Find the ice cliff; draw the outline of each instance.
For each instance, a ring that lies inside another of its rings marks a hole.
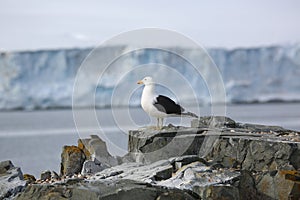
[[[61,49],[57,50],[28,51],[18,52],[4,52],[0,53],[0,109],[40,109],[72,106],[72,96],[74,81],[81,64],[92,49]],[[221,73],[226,91],[227,97],[227,101],[231,103],[242,102],[263,102],[275,100],[290,101],[300,101],[300,45],[292,45],[288,46],[280,46],[253,48],[235,49],[231,50],[223,49],[209,49],[208,53],[216,64]],[[122,65],[123,71],[116,72],[112,70],[108,70],[102,75],[100,80],[96,83],[89,81],[89,76],[100,76],[93,71],[89,72],[85,72],[85,80],[81,80],[84,91],[80,97],[82,106],[90,106],[92,101],[85,98],[86,93],[95,92],[95,99],[96,105],[100,107],[111,106],[112,103],[111,98],[114,88],[118,83],[114,77],[116,75],[123,76],[134,67],[150,63],[157,63],[167,66],[171,66],[188,79],[190,84],[194,88],[200,89],[201,94],[197,94],[197,98],[202,102],[209,102],[210,96],[204,81],[195,80],[194,73],[191,69],[190,64],[167,54],[163,54],[159,51],[151,49],[143,49],[129,54],[121,61],[115,61]],[[127,48],[125,47],[103,47],[98,50],[100,60],[111,54],[120,55]],[[138,104],[141,90],[139,89],[133,93],[129,103],[134,106]],[[179,50],[185,55],[194,56],[196,61],[198,58],[193,49],[184,49]],[[123,101],[122,97],[112,102],[120,106],[124,106],[128,105],[128,101]],[[159,71],[161,77],[171,77],[167,71]],[[126,83],[135,85],[137,76],[133,76],[127,80],[133,82]],[[155,76],[155,69],[148,71]],[[94,62],[96,69],[97,67],[96,62]],[[176,87],[181,87],[179,83]]]

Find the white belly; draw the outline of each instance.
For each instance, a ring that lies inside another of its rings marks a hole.
[[[144,111],[149,115],[153,117],[159,118],[163,118],[167,116],[167,114],[158,110],[157,109],[153,104],[154,100],[154,97],[148,97],[142,96],[141,103],[141,105]]]

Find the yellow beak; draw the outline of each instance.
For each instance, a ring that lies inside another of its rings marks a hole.
[[[139,84],[143,84],[143,82],[144,81],[140,80],[136,83]]]

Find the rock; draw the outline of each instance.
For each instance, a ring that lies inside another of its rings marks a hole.
[[[191,125],[192,128],[204,128],[208,127],[215,128],[225,128],[223,127],[231,128],[235,128],[236,126],[236,122],[228,117],[220,116],[207,116],[205,117],[201,117],[198,119],[196,119],[192,120]]]
[[[50,180],[51,178],[51,171],[47,170],[43,172],[42,172],[40,177],[42,177],[40,179],[44,181],[46,180]]]
[[[242,169],[251,171],[253,170],[257,171],[270,170],[272,163],[276,163],[277,168],[281,168],[287,165],[291,165],[295,164],[291,159],[295,156],[295,152],[298,152],[298,146],[293,142],[270,138],[268,139],[258,136],[254,138],[249,137],[233,136],[235,137],[227,136],[222,137],[217,141],[211,152],[207,155],[207,159],[211,159],[216,162],[220,162],[226,167],[234,167],[240,165]]]
[[[105,180],[83,181],[70,185],[49,185],[51,184],[44,185],[40,185],[36,184],[28,186],[24,192],[17,196],[16,200],[39,199],[92,199],[101,199],[105,200],[112,199],[121,199],[125,200],[138,199],[148,200],[161,199],[170,199],[168,200],[185,199],[189,200],[200,199],[196,194],[189,191],[183,191],[176,189],[171,189],[153,185],[131,180],[122,179],[120,180]]]
[[[281,127],[237,123],[229,118],[223,117],[203,117],[192,122],[192,128],[176,127],[171,126],[158,131],[150,129],[144,129],[134,130],[129,132],[129,142],[128,147],[129,153],[135,161],[147,164],[155,163],[159,160],[169,159],[170,164],[173,166],[173,176],[169,178],[150,182],[151,184],[155,184],[182,189],[187,189],[197,193],[201,198],[208,199],[253,199],[296,199],[300,198],[299,174],[300,162],[300,133],[292,130],[287,130]],[[219,177],[226,178],[222,181],[217,181]],[[122,176],[123,172],[118,175]]]
[[[82,174],[94,174],[103,170],[110,167],[115,166],[119,163],[123,163],[127,157],[121,158],[119,157],[118,159],[110,155],[108,151],[107,150],[106,143],[100,139],[97,135],[91,135],[91,139],[80,139],[78,142],[78,146],[84,153],[88,160],[85,161],[82,168]]]
[[[0,162],[0,199],[2,199],[9,198],[14,196],[18,193],[22,191],[22,190],[26,185],[26,181],[23,180],[23,175],[20,168],[18,167],[14,167],[14,166],[11,161],[4,161]]]
[[[299,199],[300,197],[300,173],[294,170],[280,170],[275,173],[270,172],[266,172],[259,176],[257,184],[256,183],[257,191],[273,199],[287,199],[288,197],[294,199]]]
[[[290,161],[292,166],[294,166],[295,169],[299,171],[300,171],[300,155],[299,157],[300,153],[300,142],[298,145],[298,148],[295,150],[294,151],[291,155]]]
[[[191,196],[188,196],[185,192],[179,191],[170,191],[163,193],[159,195],[156,199],[157,200],[190,200],[195,198]]]
[[[175,157],[169,159],[169,160],[173,166],[173,167],[176,171],[178,170],[185,165],[189,164],[193,162],[200,161],[206,164],[208,163],[204,160],[205,159],[198,157],[200,156],[194,155],[185,155],[187,156]]]
[[[186,199],[208,199],[212,200],[223,199],[263,199],[267,200],[280,199],[300,199],[300,174],[299,170],[300,144],[300,133],[292,130],[286,130],[280,127],[236,123],[229,118],[217,116],[218,117],[205,117],[192,121],[192,128],[171,126],[165,127],[161,130],[143,129],[130,131],[128,148],[130,152],[123,157],[115,158],[108,153],[105,143],[97,136],[93,136],[89,139],[79,140],[78,147],[65,147],[62,158],[64,165],[63,169],[76,168],[76,172],[64,173],[69,176],[77,173],[83,162],[84,158],[89,158],[83,163],[82,174],[69,177],[64,177],[60,180],[54,182],[50,181],[30,185],[16,198],[21,199],[39,198],[52,199]],[[74,157],[70,156],[68,152],[77,153]],[[68,165],[72,159],[73,168]],[[9,166],[8,162],[3,166]]]
[[[240,200],[239,195],[240,195],[239,192],[238,188],[227,184],[221,184],[217,185],[211,185],[203,188],[197,187],[195,187],[194,191],[197,193],[202,194],[200,195],[201,199],[216,200],[222,199],[223,200]]]
[[[79,139],[78,142],[78,148],[81,149],[85,156],[86,160],[91,160],[92,158],[91,159],[91,155],[90,151],[86,148],[86,146],[90,140],[91,139]]]
[[[279,134],[283,134],[283,135],[288,132],[293,132],[290,130],[284,129],[283,127],[277,126],[269,126],[257,124],[240,123],[237,123],[236,126],[240,128],[246,129],[252,132],[271,132]]]
[[[85,160],[85,156],[84,154],[79,147],[75,146],[64,146],[63,149],[63,151],[61,155],[61,172],[60,172],[62,176],[66,175],[67,176],[71,176],[75,174],[79,174],[81,171],[82,170],[82,166]]]
[[[137,162],[150,163],[163,159],[167,159],[171,157],[176,157],[186,155],[197,155],[200,157],[204,157],[209,160],[220,163],[226,167],[235,167],[240,166],[245,170],[257,170],[255,171],[267,170],[272,162],[275,161],[279,167],[290,164],[296,169],[300,168],[298,162],[300,155],[300,143],[292,141],[291,138],[300,138],[300,133],[288,130],[284,133],[283,129],[264,126],[264,130],[268,130],[270,132],[261,132],[262,128],[255,130],[248,131],[249,124],[244,128],[240,124],[237,128],[233,128],[213,129],[213,127],[192,128],[178,129],[177,131],[165,129],[160,131],[156,131],[148,129],[129,131],[129,151]],[[281,137],[274,132],[281,130]]]
[[[204,137],[202,133],[206,130],[201,130],[190,128],[184,129],[172,130],[165,129],[161,131],[147,129],[141,130],[137,130],[129,131],[129,140],[128,149],[131,154],[136,162],[151,163],[159,160],[186,155],[198,155],[202,142],[203,144]]]
[[[81,150],[82,148],[82,150],[88,159],[89,160],[94,160],[95,162],[95,159],[101,163],[102,168],[107,168],[112,166],[116,166],[118,163],[117,159],[110,154],[107,150],[107,148],[106,143],[102,140],[96,135],[91,135],[91,139],[81,139],[78,141],[78,145]]]
[[[23,180],[24,180],[29,184],[33,183],[37,180],[36,179],[33,175],[28,174],[24,174],[23,176]]]
[[[105,166],[104,167],[101,163],[90,160],[86,160],[83,164],[82,170],[81,174],[85,175],[88,174],[96,174],[96,173],[101,171],[109,167]]]
[[[201,162],[197,161],[184,166],[180,169],[174,173],[172,177],[166,180],[161,181],[156,184],[168,187],[173,187],[184,190],[190,190],[197,193],[201,198],[208,198],[207,194],[204,192],[207,191],[213,186],[221,184],[229,184],[227,185],[236,189],[233,190],[238,192],[236,193],[239,194],[238,187],[233,184],[240,179],[241,173],[236,171],[227,169],[212,170],[209,166],[207,166]]]
[[[149,183],[153,183],[157,181],[164,180],[170,178],[172,175],[173,170],[173,166],[171,164],[168,160],[163,160],[155,162],[149,165],[144,165],[140,163],[126,163],[110,168],[104,170],[96,174],[93,178],[98,179],[113,179],[113,180],[122,178],[123,179],[127,179],[145,182]]]
[[[51,171],[51,179],[55,179],[59,180],[60,178],[58,174],[54,171]]]
[[[10,160],[6,160],[8,161],[1,161],[0,164],[0,174],[4,174],[9,170],[13,168],[14,166]]]

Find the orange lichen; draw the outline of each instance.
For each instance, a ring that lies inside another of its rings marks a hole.
[[[74,153],[78,153],[82,152],[81,149],[76,146],[64,146],[64,151],[69,154]]]
[[[85,146],[80,138],[78,141],[78,149],[79,147],[82,151],[85,147]]]
[[[78,148],[82,150],[82,151],[86,157],[86,158],[90,158],[91,154],[89,150],[87,149],[85,145],[81,139],[79,139],[78,142]]]
[[[36,178],[32,175],[28,174],[24,174],[23,177],[24,180],[28,182],[26,183],[32,183],[36,181]]]
[[[293,181],[299,184],[300,184],[300,175],[299,171],[293,170],[280,170],[279,172],[280,174],[285,176],[285,179]]]

